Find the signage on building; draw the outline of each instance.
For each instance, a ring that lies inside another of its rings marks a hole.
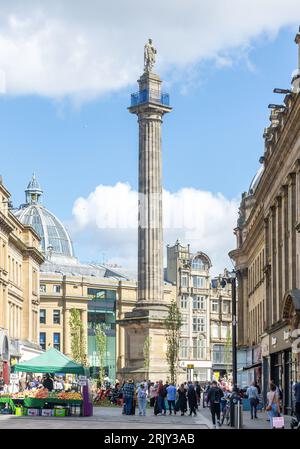
[[[194,369],[194,364],[188,364],[187,367],[187,369]]]
[[[13,373],[11,374],[10,375],[10,383],[13,384],[18,384],[19,380],[19,378],[18,374],[14,373]]]

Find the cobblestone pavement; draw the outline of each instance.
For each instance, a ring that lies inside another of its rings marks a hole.
[[[154,416],[152,410],[147,410],[148,416],[144,417],[134,416],[125,416],[121,414],[121,408],[116,408],[96,407],[94,410],[94,416],[87,418],[77,418],[71,417],[65,418],[25,417],[18,417],[10,415],[6,416],[0,415],[0,429],[152,429],[208,429],[209,423],[205,416],[196,418],[188,416],[182,417],[178,415]]]

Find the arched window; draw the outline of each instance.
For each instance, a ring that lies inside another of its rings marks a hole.
[[[199,256],[192,261],[192,269],[199,270],[203,270],[207,269],[207,265]]]

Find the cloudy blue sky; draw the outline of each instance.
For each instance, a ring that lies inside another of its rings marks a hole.
[[[297,50],[294,40],[300,21],[299,0],[244,0],[172,0],[145,2],[136,1],[68,0],[47,2],[31,0],[7,2],[0,0],[0,87],[1,157],[0,172],[16,206],[23,202],[25,187],[32,173],[36,173],[44,190],[43,204],[67,224],[73,239],[77,255],[83,260],[105,261],[135,267],[136,255],[137,121],[127,110],[131,93],[137,89],[136,79],[141,75],[143,64],[143,46],[150,36],[158,51],[156,70],[164,80],[164,90],[170,93],[173,110],[164,120],[163,141],[165,224],[165,243],[173,243],[178,236],[183,243],[191,242],[193,250],[206,251],[212,257],[215,273],[230,263],[226,254],[235,244],[232,230],[236,221],[238,201],[242,192],[248,189],[251,179],[259,167],[258,159],[264,152],[263,128],[268,125],[268,103],[282,101],[272,93],[274,87],[289,87],[292,73],[297,67]]]

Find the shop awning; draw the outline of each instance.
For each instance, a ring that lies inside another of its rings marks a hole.
[[[24,372],[41,373],[63,373],[85,375],[85,370],[83,366],[78,364],[69,358],[59,351],[54,348],[52,348],[44,353],[28,361],[17,364],[14,367],[14,371]]]
[[[257,362],[249,366],[243,367],[243,371],[244,371],[255,368],[262,366],[262,362]]]

